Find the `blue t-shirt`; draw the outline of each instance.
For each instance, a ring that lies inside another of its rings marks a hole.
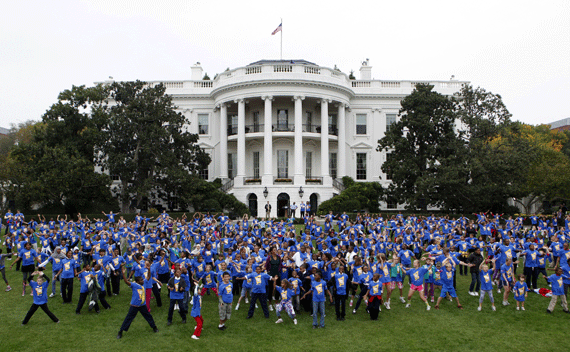
[[[422,285],[424,280],[424,275],[428,272],[427,268],[419,267],[421,268],[413,268],[407,271],[408,276],[409,275],[411,283],[416,286],[420,286]]]
[[[19,253],[19,257],[23,259],[21,265],[24,266],[34,265],[34,260],[37,256],[37,252],[33,249],[28,250],[24,249],[22,249]]]
[[[492,282],[493,275],[491,270],[485,271],[481,270],[479,274],[480,275],[481,289],[481,290],[485,291],[489,291],[492,290],[493,286],[493,280]]]
[[[369,288],[369,292],[370,296],[382,296],[382,283],[379,279],[377,282],[373,281],[370,281],[368,286]]]
[[[348,279],[348,275],[343,273],[343,274],[339,273],[335,274],[335,279],[336,291],[337,295],[345,295],[347,294],[346,290]]]
[[[551,284],[552,294],[555,295],[564,295],[564,291],[563,276],[558,276],[555,274],[553,274],[547,278],[547,281]]]
[[[280,286],[276,288],[277,292],[280,294],[282,303],[283,302],[290,302],[294,294],[294,291],[291,289],[284,289]]]
[[[258,273],[251,273],[253,274],[249,274],[245,277],[252,280],[252,293],[266,293],[266,287],[268,282],[271,278],[268,274],[264,273],[256,274]]]
[[[223,302],[227,304],[231,304],[233,300],[232,289],[233,291],[233,286],[231,282],[227,284],[221,282],[219,286],[218,292],[221,297]]]
[[[201,303],[202,297],[198,295],[194,296],[193,297],[191,315],[193,317],[197,317],[201,316]]]
[[[321,281],[317,281],[313,280],[311,283],[313,298],[313,302],[324,302],[325,300],[325,292],[327,289],[326,283],[322,280]]]
[[[526,282],[521,283],[520,281],[517,281],[513,288],[514,296],[515,300],[520,301],[525,301],[525,295],[528,290],[528,288]]]
[[[132,306],[139,307],[145,305],[146,295],[144,287],[139,284],[135,282],[132,282],[130,288],[131,286],[132,292],[132,296],[130,304]]]
[[[88,282],[89,282],[92,275],[92,272],[83,272],[79,274],[78,277],[80,280],[81,285],[80,288],[80,293],[87,293],[88,291]]]
[[[185,280],[181,277],[173,277],[174,283],[174,290],[169,290],[171,299],[183,299],[184,297],[184,290],[181,290],[181,286],[180,282]]]
[[[33,294],[33,303],[37,305],[42,305],[47,303],[47,289],[49,285],[48,281],[44,281],[40,286],[36,281],[31,281],[30,284]]]
[[[442,283],[443,288],[453,288],[453,281],[454,273],[455,269],[452,268],[452,270],[448,272],[447,268],[443,268],[440,272],[440,280]]]
[[[75,260],[73,259],[68,259],[66,258],[62,260],[62,269],[61,278],[63,279],[67,279],[72,278],[76,275],[74,270],[77,264]]]

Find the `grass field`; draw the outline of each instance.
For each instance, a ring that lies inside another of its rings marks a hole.
[[[370,321],[362,305],[356,315],[351,314],[347,303],[347,319],[343,323],[335,320],[334,307],[327,304],[326,329],[312,330],[312,317],[303,312],[298,316],[299,324],[295,326],[285,314],[283,324],[275,324],[275,313],[271,312],[270,319],[265,319],[260,308],[256,310],[254,319],[246,320],[248,305],[242,304],[239,311],[234,310],[226,331],[218,331],[217,300],[216,295],[204,296],[202,313],[205,321],[201,339],[197,341],[190,339],[195,323],[189,315],[187,324],[182,324],[176,311],[172,326],[166,327],[168,305],[156,309],[154,299],[151,304],[152,314],[160,330],[156,335],[139,315],[121,340],[116,339],[117,332],[127,312],[131,296],[130,289],[123,283],[120,296],[107,298],[113,309],[96,314],[84,307],[81,315],[74,314],[79,294],[79,281],[75,281],[73,304],[64,306],[59,295],[49,299],[49,307],[62,322],[55,324],[39,309],[26,326],[20,324],[33,301],[31,295],[21,296],[21,273],[7,269],[7,276],[14,290],[4,293],[4,283],[0,283],[0,351],[138,351],[145,349],[156,351],[188,350],[211,351],[262,351],[266,350],[295,351],[329,351],[333,350],[370,351],[386,350],[417,351],[483,351],[520,350],[566,351],[570,315],[563,313],[559,304],[552,315],[545,314],[549,299],[530,292],[526,304],[527,311],[516,311],[513,296],[508,307],[502,306],[500,296],[495,293],[497,311],[493,312],[487,298],[481,312],[477,311],[478,298],[467,294],[470,276],[458,276],[458,293],[465,310],[458,310],[454,302],[444,301],[440,310],[425,311],[425,306],[416,295],[411,308],[406,309],[404,304],[397,302],[397,292],[393,297],[391,311],[383,309],[377,321]],[[547,287],[544,279],[540,279],[540,286]],[[5,261],[8,267],[13,261]],[[163,292],[163,303],[167,301]],[[407,284],[404,293],[408,291]]]

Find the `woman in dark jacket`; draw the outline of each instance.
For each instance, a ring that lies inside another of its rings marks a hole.
[[[265,263],[265,267],[267,274],[273,277],[277,276],[277,280],[275,282],[276,287],[281,286],[281,278],[280,278],[282,266],[282,261],[279,255],[278,256],[278,251],[276,247],[271,247],[270,253],[267,258]],[[271,311],[273,310],[272,305],[273,294],[272,296],[271,292],[273,292],[273,282],[269,280],[266,290],[269,302],[269,310]],[[277,296],[274,297],[277,299]],[[279,293],[277,291],[275,293]]]
[[[481,283],[480,281],[479,268],[484,259],[483,255],[481,253],[481,248],[476,248],[474,252],[470,254],[466,262],[470,264],[470,271],[472,280],[470,286],[469,290],[469,294],[473,296],[478,296],[480,288]]]

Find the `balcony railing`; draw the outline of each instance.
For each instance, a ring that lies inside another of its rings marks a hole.
[[[272,131],[275,132],[293,132],[294,130],[294,124],[289,124],[280,123],[272,125]]]
[[[252,125],[246,125],[245,128],[245,133],[253,133],[264,132],[264,124],[254,124]]]
[[[344,191],[345,187],[342,181],[337,179],[333,179],[333,187],[340,191],[340,192]]]
[[[272,124],[272,132],[295,132],[295,124]],[[264,132],[264,124],[256,124],[252,125],[245,125],[245,133],[257,133]],[[320,125],[310,124],[302,124],[302,132],[321,133],[322,128]],[[228,126],[227,131],[228,136],[236,135],[238,132],[238,125],[231,125],[233,126]],[[335,125],[329,125],[329,134],[332,135],[338,136],[338,127]]]
[[[293,182],[294,181],[290,178],[286,177],[282,177],[274,176],[273,180],[275,185],[275,183],[281,183],[292,184]]]
[[[261,179],[258,175],[258,177],[247,177],[244,179],[244,183],[245,185],[256,184],[261,184]]]

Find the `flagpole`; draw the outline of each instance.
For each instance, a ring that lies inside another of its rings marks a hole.
[[[280,59],[282,62],[282,38],[283,32],[282,21],[282,17],[281,20],[281,36],[280,51]]]

